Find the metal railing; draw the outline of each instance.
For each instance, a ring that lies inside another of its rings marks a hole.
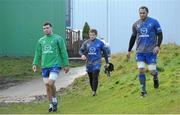
[[[80,39],[80,31],[78,30],[79,31],[75,31],[71,29],[66,29],[66,42],[68,54],[70,58],[76,57],[80,57],[79,52],[79,50],[82,44],[83,40]]]

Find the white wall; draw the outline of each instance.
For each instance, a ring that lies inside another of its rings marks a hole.
[[[138,12],[138,8],[143,5],[147,6],[149,9],[149,16],[157,19],[161,25],[163,31],[164,37],[163,43],[171,42],[175,42],[180,45],[180,22],[179,24],[180,17],[180,13],[178,13],[180,9],[180,0],[73,0],[72,12],[73,16],[72,21],[72,28],[77,29],[82,29],[85,22],[87,21],[90,26],[97,29],[99,33],[99,36],[102,37],[106,38],[109,43],[110,41],[111,49],[112,47],[112,52],[116,53],[117,52],[127,51],[128,47],[129,40],[131,33],[132,24],[139,18]]]

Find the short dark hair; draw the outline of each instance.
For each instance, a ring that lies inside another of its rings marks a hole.
[[[96,29],[91,29],[90,28],[89,33],[95,33],[96,36],[98,33]]]
[[[48,26],[52,27],[52,24],[49,22],[46,22],[42,25],[45,26],[50,25]]]
[[[138,9],[140,10],[141,9],[145,9],[148,14],[149,12],[149,11],[147,7],[146,6],[142,6]]]

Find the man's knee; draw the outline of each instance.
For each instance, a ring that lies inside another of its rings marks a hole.
[[[139,68],[139,72],[140,74],[144,74],[145,73],[145,69],[143,68]]]
[[[52,72],[50,72],[49,79],[48,83],[50,87],[54,87],[54,84],[58,76],[58,73]]]
[[[137,65],[139,69],[139,73],[145,73],[145,62],[141,61],[136,63],[138,64]]]
[[[54,86],[54,82],[56,81],[51,80],[50,79],[48,83],[49,87],[53,87]]]
[[[148,68],[150,72],[150,74],[154,76],[157,75],[156,64],[152,64],[148,65]]]
[[[49,84],[47,83],[45,84],[46,88],[46,91],[49,92],[50,88]]]
[[[151,75],[155,76],[153,75],[157,75],[157,71],[156,70],[152,70],[150,71]]]
[[[55,81],[47,78],[45,78],[44,81],[45,85],[47,89],[53,86]]]
[[[156,64],[151,64],[147,66],[149,67],[148,68],[150,72],[153,71],[151,72],[156,72]]]

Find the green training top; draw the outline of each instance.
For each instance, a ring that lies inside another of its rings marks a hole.
[[[69,63],[68,56],[65,43],[63,38],[60,36],[56,34],[51,34],[53,35],[46,35],[39,39],[36,49],[33,63],[34,65],[38,65],[40,60],[41,60],[41,66],[42,68],[57,67],[62,67],[69,66]]]

